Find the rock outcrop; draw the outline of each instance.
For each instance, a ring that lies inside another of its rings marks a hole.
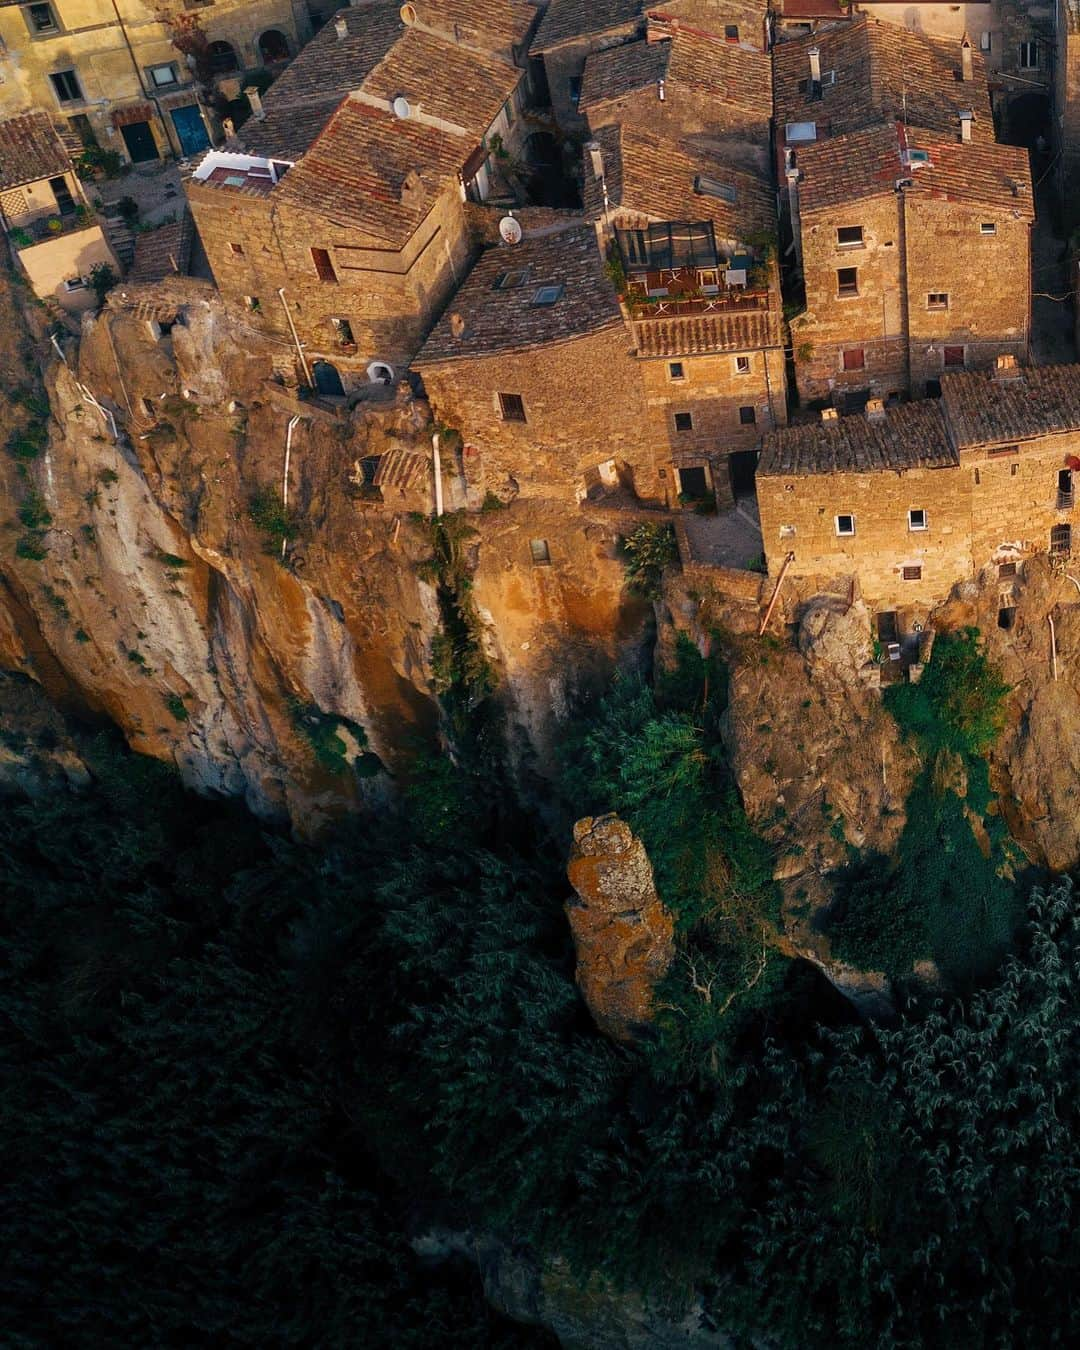
[[[674,954],[672,917],[657,895],[651,866],[643,844],[616,815],[583,818],[575,823],[568,875],[577,897],[565,905],[577,951],[577,982],[599,1030],[616,1040],[630,1041],[652,1021],[654,989],[670,967]]]

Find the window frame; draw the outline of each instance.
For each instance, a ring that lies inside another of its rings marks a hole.
[[[144,67],[144,73],[150,85],[153,90],[166,90],[179,86],[181,82],[178,63],[174,61],[156,63]],[[171,74],[171,79],[164,83],[157,81],[154,71],[169,70]]]
[[[859,297],[858,272],[858,267],[846,267],[836,269],[837,281],[837,299],[855,298]],[[849,282],[844,282],[841,277],[846,273],[852,274],[854,279]]]
[[[846,538],[854,537],[856,533],[856,518],[854,513],[837,513],[834,517],[834,529],[837,537]],[[850,522],[850,529],[841,529],[841,520],[845,520]]]
[[[756,408],[754,405],[741,405],[739,408],[739,426],[757,426]]]
[[[694,431],[693,413],[688,410],[681,410],[677,411],[673,411],[673,425],[675,430],[681,434]],[[680,423],[685,421],[685,425]]]
[[[966,369],[966,344],[943,344],[942,353],[942,370],[957,369]],[[949,352],[960,352],[960,361],[949,360]]]
[[[25,23],[31,40],[47,39],[62,34],[65,30],[55,7],[51,0],[33,0],[33,2],[21,6]],[[45,9],[49,12],[50,25],[42,29],[33,22],[31,12],[36,9]]]
[[[531,562],[535,566],[551,566],[551,559],[549,541],[545,538],[530,538],[529,545]]]
[[[907,513],[908,527],[909,532],[924,532],[928,530],[928,516],[925,508],[909,508]],[[916,523],[914,518],[917,516],[921,517],[921,523]]]
[[[864,248],[864,227],[860,225],[836,227],[837,247],[843,249]],[[859,237],[845,240],[841,237],[845,232],[849,232],[857,231]]]
[[[1039,43],[1035,38],[1018,42],[1018,68],[1028,70],[1039,69]],[[1029,55],[1033,58],[1029,61],[1025,60],[1025,55]]]
[[[506,392],[499,391],[496,395],[498,408],[501,421],[509,423],[526,424],[528,419],[523,397],[520,393]]]
[[[950,307],[950,294],[946,292],[927,292],[926,306],[927,310],[933,312],[947,312]]]
[[[667,372],[669,380],[678,382],[686,380],[685,366],[682,361],[671,361],[667,363]]]
[[[865,358],[865,348],[846,348],[841,350],[841,370],[845,372],[854,371],[864,371],[866,367]],[[858,361],[850,364],[848,358],[858,354]]]
[[[981,236],[986,237],[996,236],[997,232],[997,226],[996,222],[980,221],[979,231]]]
[[[752,357],[749,355],[738,355],[733,358],[734,373],[738,376],[752,375]]]
[[[86,97],[76,70],[73,66],[62,70],[49,72],[48,77],[55,98],[60,106],[66,107],[79,103],[85,103]],[[72,84],[77,93],[69,97],[62,95],[57,80]]]
[[[1048,552],[1050,556],[1063,557],[1071,557],[1072,547],[1072,528],[1071,523],[1061,523],[1051,526]]]
[[[915,581],[921,581],[923,569],[921,564],[905,564],[901,566],[901,580],[906,582]]]
[[[332,256],[329,249],[309,246],[309,252],[314,270],[319,281],[326,284],[338,284],[338,277]]]

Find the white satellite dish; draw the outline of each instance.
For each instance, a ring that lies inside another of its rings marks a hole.
[[[403,96],[399,96],[395,97],[392,103],[392,109],[396,117],[402,120],[408,119],[411,114],[411,107],[407,99]]]
[[[513,216],[508,215],[501,220],[499,224],[500,235],[504,242],[511,245],[520,243],[523,236],[522,226]]]

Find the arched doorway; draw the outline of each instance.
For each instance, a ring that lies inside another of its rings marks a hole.
[[[211,75],[220,75],[229,73],[239,70],[240,66],[236,50],[229,42],[220,40],[209,43],[207,50],[207,61]]]
[[[258,40],[258,50],[261,62],[265,65],[276,64],[290,60],[290,51],[287,37],[280,31],[273,28],[263,33]]]
[[[335,397],[344,397],[345,391],[339,373],[334,365],[324,360],[319,360],[314,363],[313,370],[313,376],[317,392],[324,395]]]
[[[388,385],[392,384],[394,377],[393,368],[386,363],[377,361],[371,363],[366,370],[370,383]]]

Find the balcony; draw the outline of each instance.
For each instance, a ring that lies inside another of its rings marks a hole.
[[[42,243],[95,227],[97,222],[93,213],[87,207],[79,207],[74,212],[63,215],[40,216],[9,228],[8,237],[13,248],[20,251]]]
[[[1063,489],[1059,488],[1057,492],[1057,511],[1072,511],[1074,504],[1074,489]]]
[[[715,294],[689,294],[648,295],[629,289],[624,299],[631,315],[635,320],[707,314],[722,316],[745,312],[767,312],[769,304],[769,293],[767,289],[726,288]]]

